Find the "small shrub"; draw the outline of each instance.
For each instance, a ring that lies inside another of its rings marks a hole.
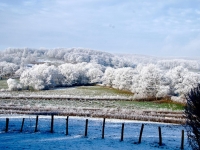
[[[16,79],[12,79],[10,78],[7,80],[8,88],[10,91],[17,91],[22,89],[22,88],[21,84],[18,83]]]

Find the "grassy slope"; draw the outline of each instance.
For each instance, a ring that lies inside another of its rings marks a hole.
[[[99,102],[95,101],[91,102],[83,102],[85,101],[79,102],[68,102],[64,104],[60,104],[60,102],[59,101],[55,102],[47,101],[43,102],[41,99],[40,103],[43,103],[43,106],[45,102],[50,104],[54,103],[54,105],[68,105],[81,107],[91,107],[96,108],[94,107],[103,108],[117,108],[138,109],[151,109],[156,110],[160,109],[171,110],[183,110],[184,106],[181,104],[174,103],[170,101],[149,102],[131,101],[105,101]],[[99,86],[79,86],[81,87],[62,88],[58,90],[37,91],[26,91],[12,92],[13,95],[17,95],[21,94],[26,95],[50,95],[62,95],[81,96],[90,96],[88,97],[99,96],[101,97],[106,96],[117,96],[132,97],[133,95],[132,93],[124,91],[122,91],[111,88]],[[0,80],[0,89],[4,88],[6,90],[7,86],[6,80]]]
[[[176,103],[174,103],[170,101],[163,102],[159,103],[155,102],[147,102],[141,101],[143,102],[135,101],[117,101],[119,102],[115,102],[124,107],[126,106],[128,108],[149,109],[153,109],[157,110],[157,109],[174,110],[172,111],[182,110],[184,109],[184,105]]]

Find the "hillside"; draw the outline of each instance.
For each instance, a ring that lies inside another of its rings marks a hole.
[[[80,48],[67,48],[45,49],[36,49],[26,48],[22,49],[14,48],[9,48],[0,52],[0,78],[19,78],[19,80],[11,79],[8,80],[8,90],[46,90],[53,89],[57,87],[67,87],[85,85],[92,85],[99,84],[121,90],[128,91],[134,93],[135,99],[155,99],[163,97],[171,97],[173,101],[184,102],[184,95],[199,83],[200,83],[200,62],[198,59],[190,58],[158,58],[158,57],[128,54],[112,54],[105,52]],[[5,91],[7,89],[1,89],[1,91]]]

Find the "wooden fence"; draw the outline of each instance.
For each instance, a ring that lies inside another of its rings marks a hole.
[[[141,125],[140,133],[138,138],[138,142],[134,142],[134,144],[140,144],[142,142],[142,138],[144,126],[144,124]],[[162,135],[161,128],[159,125],[158,129],[158,133],[159,137],[158,141],[158,145],[161,146],[163,145],[162,140]],[[54,114],[52,114],[51,117],[51,125],[49,133],[50,131],[50,133],[54,133]],[[89,121],[90,120],[86,119],[85,122],[84,137],[87,137],[88,135],[88,125]],[[124,139],[124,132],[125,124],[123,123],[122,122],[121,131],[120,141],[123,141]],[[180,149],[184,149],[184,130],[182,130],[181,139]],[[106,138],[104,137],[105,131],[105,124],[106,118],[103,118],[102,129],[102,139]],[[6,118],[5,125],[5,133],[9,132],[9,118]],[[37,115],[36,117],[35,128],[34,132],[38,132],[38,126],[39,116]],[[69,124],[69,116],[67,116],[66,121],[66,135],[69,135],[68,122]],[[23,132],[24,122],[25,122],[25,118],[22,118],[21,129],[20,127],[20,132]]]

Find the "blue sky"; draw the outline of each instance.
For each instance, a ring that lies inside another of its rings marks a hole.
[[[64,48],[78,47],[87,48],[114,53],[123,53],[140,54],[158,56],[184,56],[193,57],[200,56],[200,0],[0,0],[0,51],[9,47],[15,47],[19,48],[23,47],[38,48],[44,47],[49,48],[66,47]]]

